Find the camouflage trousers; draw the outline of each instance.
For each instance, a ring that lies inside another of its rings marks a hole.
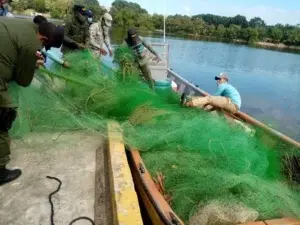
[[[140,70],[144,79],[147,81],[150,87],[150,88],[154,89],[154,82],[152,78],[151,72],[147,62],[144,61],[146,60],[141,60],[143,61],[138,61],[137,63]]]

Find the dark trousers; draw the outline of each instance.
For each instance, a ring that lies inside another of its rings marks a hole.
[[[10,140],[8,132],[11,128],[13,123],[16,118],[17,112],[15,108],[7,108],[1,107],[0,110],[0,168],[5,167],[8,163],[10,159]]]
[[[2,131],[0,131],[0,168],[5,166],[9,162],[10,158],[10,140],[8,132]]]
[[[147,82],[148,82],[150,87],[153,89],[154,89],[154,82],[152,78],[151,72],[147,63],[140,65],[139,63],[139,67],[141,71],[143,76]]]

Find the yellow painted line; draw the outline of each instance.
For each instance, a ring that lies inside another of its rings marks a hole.
[[[110,174],[109,175],[111,191],[111,195],[113,206],[113,215],[114,225],[143,225],[142,219],[139,206],[137,195],[135,191],[134,185],[131,173],[127,159],[123,140],[121,128],[117,122],[110,122],[108,125],[108,146],[109,154],[108,152]]]

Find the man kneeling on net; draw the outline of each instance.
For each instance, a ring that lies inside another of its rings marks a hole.
[[[225,73],[221,73],[220,76],[216,76],[215,79],[217,82],[218,88],[214,96],[199,97],[195,97],[190,100],[188,100],[183,104],[189,107],[198,107],[203,108],[208,111],[212,111],[216,109],[222,109],[234,114],[235,113],[240,109],[241,105],[241,98],[239,93],[236,88],[235,88],[230,84],[228,83],[229,79],[227,74]]]

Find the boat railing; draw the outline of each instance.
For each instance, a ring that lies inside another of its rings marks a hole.
[[[153,79],[156,80],[164,80],[167,78],[167,74],[168,74],[167,70],[169,67],[169,45],[165,43],[151,43],[152,48],[157,52],[161,59],[160,61],[157,61],[152,53],[148,51],[146,53],[149,60],[149,67],[151,71]]]

